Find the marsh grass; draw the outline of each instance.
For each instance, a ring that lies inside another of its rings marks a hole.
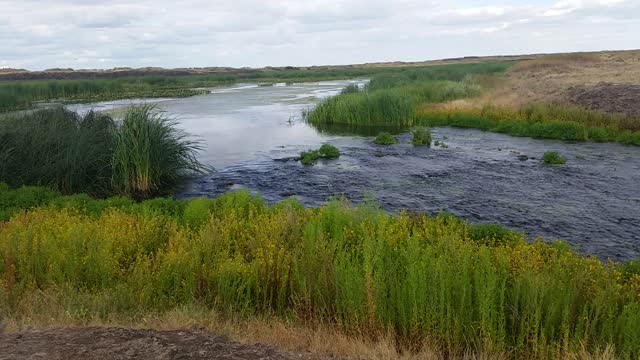
[[[489,114],[483,114],[470,111],[462,111],[442,109],[426,109],[422,108],[417,117],[417,123],[427,126],[449,126],[465,128],[474,128],[516,136],[573,141],[606,141],[617,142],[630,145],[640,145],[640,131],[625,130],[614,126],[602,126],[588,125],[582,122],[538,118],[538,120],[504,116],[495,117]]]
[[[121,123],[117,123],[108,115],[92,112],[82,115],[58,107],[0,119],[0,180],[14,187],[25,185],[43,185],[67,194],[81,192],[104,196],[116,193],[140,198],[144,198],[171,190],[179,180],[193,173],[205,170],[195,157],[199,144],[177,128],[174,123],[151,106],[136,106],[128,109]]]
[[[302,152],[300,156],[300,160],[303,165],[313,165],[317,160],[321,158],[328,159],[336,159],[340,157],[340,152],[338,148],[330,144],[323,144],[319,149],[315,150],[306,151]]]
[[[397,139],[387,132],[380,132],[374,140],[374,144],[381,145],[392,145],[397,143]]]
[[[91,111],[83,116],[60,107],[18,116],[7,117],[0,119],[0,180],[14,186],[26,184],[35,185],[45,185],[66,193],[82,191],[100,194],[108,190],[110,166],[111,147],[115,125],[111,118]]]
[[[362,92],[354,88],[344,91],[339,95],[323,100],[312,110],[304,113],[306,120],[314,126],[321,126],[329,124],[340,124],[366,126],[385,126],[408,127],[413,126],[415,121],[415,108],[420,104],[427,102],[441,102],[474,96],[480,94],[480,88],[470,80],[469,74],[492,74],[504,71],[511,64],[505,63],[488,63],[482,64],[446,65],[408,69],[392,73],[384,73],[374,77]]]
[[[215,199],[175,200],[97,205],[104,200],[87,200],[85,211],[73,205],[47,205],[18,213],[0,224],[0,313],[16,322],[50,315],[51,306],[29,307],[38,297],[63,308],[66,319],[88,323],[118,317],[135,321],[192,305],[246,318],[272,316],[303,324],[321,324],[345,335],[374,340],[391,336],[397,349],[410,353],[429,347],[456,358],[470,349],[517,358],[569,358],[578,354],[596,354],[604,349],[619,358],[633,359],[640,349],[640,275],[621,271],[621,265],[579,255],[562,243],[527,242],[522,235],[495,225],[472,225],[449,214],[433,216],[404,212],[393,216],[368,203],[355,207],[340,199],[318,208],[304,208],[293,200],[268,207],[263,200],[244,191],[225,194]]]
[[[566,164],[566,158],[561,155],[557,152],[553,151],[546,151],[543,156],[543,161],[545,164],[556,165],[562,165]]]
[[[112,161],[112,185],[117,192],[137,198],[146,198],[163,192],[176,186],[179,180],[189,175],[203,170],[203,166],[195,159],[200,146],[197,141],[190,139],[189,135],[180,130],[176,127],[177,123],[169,118],[152,105],[141,105],[131,107],[118,127],[115,137]]]
[[[430,147],[432,140],[431,129],[419,126],[412,130],[412,144],[416,146],[425,146]]]

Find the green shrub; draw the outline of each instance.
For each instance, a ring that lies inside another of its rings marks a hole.
[[[186,205],[185,216],[163,212],[144,212],[145,202],[88,216],[75,208],[96,201],[96,208],[108,208],[104,200],[90,200],[82,196],[60,202],[62,209],[50,206],[31,209],[0,224],[0,309],[18,323],[29,324],[31,318],[64,316],[69,321],[90,322],[112,318],[137,319],[165,314],[196,304],[226,316],[273,316],[324,325],[339,332],[375,340],[382,334],[392,336],[400,351],[417,351],[424,345],[446,351],[447,356],[462,357],[476,347],[511,358],[540,359],[587,357],[605,349],[615,358],[632,359],[640,352],[640,279],[637,262],[615,264],[577,254],[565,243],[528,242],[524,236],[494,224],[473,225],[450,214],[430,215],[406,212],[393,216],[371,203],[353,207],[344,200],[334,200],[319,208],[305,208],[292,199],[272,206],[245,190],[225,194],[212,200],[196,199]],[[179,209],[184,201],[163,199],[157,208]],[[18,198],[12,191],[0,185],[4,198]]]
[[[187,204],[184,208],[184,212],[183,215],[185,223],[192,228],[196,229],[202,226],[209,219],[211,211],[214,205],[213,200],[205,197],[198,197],[187,202]]]
[[[310,151],[305,151],[301,153],[301,160],[302,164],[307,165],[311,165],[315,163],[320,157],[320,154],[318,150],[312,150]]]
[[[340,152],[338,148],[332,145],[328,144],[323,144],[318,151],[319,152],[319,156],[326,159],[335,159],[339,157],[340,156]]]
[[[566,163],[566,158],[554,151],[546,151],[543,156],[543,160],[545,164],[560,165],[562,165]]]
[[[300,158],[302,164],[307,165],[311,165],[315,163],[319,158],[330,159],[335,159],[339,157],[340,153],[339,149],[332,145],[328,144],[324,144],[317,150],[305,151],[301,153]]]
[[[412,138],[412,144],[418,146],[422,146],[426,145],[426,146],[430,147],[431,145],[432,138],[430,129],[423,127],[418,127],[412,130],[412,132],[413,137]]]
[[[397,143],[397,141],[390,133],[386,132],[382,132],[378,134],[378,135],[374,140],[374,144],[381,145],[392,145]]]

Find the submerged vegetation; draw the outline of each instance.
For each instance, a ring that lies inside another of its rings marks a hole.
[[[58,107],[0,119],[0,180],[13,186],[28,185],[45,185],[67,194],[85,192],[100,196],[119,194],[142,198],[164,193],[172,189],[182,177],[204,169],[195,157],[199,145],[176,128],[175,124],[150,105],[130,107],[121,122],[117,122],[107,115],[92,112],[82,115]]]
[[[426,146],[430,147],[432,140],[431,130],[427,128],[421,127],[417,127],[412,130],[412,144],[416,146]]]
[[[543,160],[545,164],[557,165],[561,165],[566,164],[566,158],[554,151],[546,151],[543,156]]]
[[[335,159],[339,157],[340,153],[339,149],[332,145],[328,144],[323,144],[319,149],[302,152],[300,158],[302,164],[307,165],[313,165],[317,160],[321,158],[328,159]]]
[[[374,144],[381,145],[392,145],[397,143],[397,141],[395,137],[393,137],[390,133],[386,132],[380,132],[374,140]]]
[[[36,315],[60,311],[68,317],[90,323],[118,314],[136,319],[190,305],[201,306],[244,316],[275,315],[305,324],[326,324],[345,334],[374,338],[391,334],[400,350],[415,351],[427,345],[455,357],[470,350],[504,354],[516,358],[555,358],[578,351],[596,352],[608,348],[621,358],[633,358],[640,350],[640,275],[632,265],[619,265],[577,255],[564,243],[527,242],[522,235],[496,225],[473,225],[447,214],[432,216],[410,213],[391,216],[369,203],[354,208],[344,201],[333,201],[320,208],[305,208],[292,199],[271,206],[244,191],[225,194],[217,198],[185,200],[158,199],[137,203],[125,198],[95,200],[83,195],[63,196],[36,187],[12,190],[0,185],[1,210],[13,206],[0,223],[0,314],[21,323]]]

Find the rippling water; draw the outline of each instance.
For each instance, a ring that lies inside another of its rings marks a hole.
[[[404,144],[387,147],[373,145],[370,136],[327,135],[334,132],[319,131],[303,123],[298,115],[320,98],[334,94],[349,82],[338,81],[288,86],[266,87],[247,85],[215,90],[212,94],[183,99],[158,101],[159,106],[178,119],[184,129],[199,136],[206,144],[201,159],[217,169],[212,173],[193,180],[177,196],[214,196],[232,189],[243,187],[262,194],[270,202],[294,195],[307,205],[321,204],[333,195],[342,195],[355,201],[374,196],[389,211],[405,208],[432,212],[444,210],[474,221],[492,221],[523,231],[532,238],[541,235],[548,239],[562,239],[574,244],[582,253],[622,260],[640,257],[640,148],[606,143],[569,143],[513,137],[474,130],[439,128],[433,130],[434,140],[443,140],[449,147],[420,148],[410,145],[410,134],[403,133],[398,136]],[[303,166],[294,159],[301,151],[317,147],[326,141],[340,147],[342,155],[338,160],[320,161],[316,166]],[[567,166],[545,166],[540,159],[546,150],[556,150],[568,158]],[[109,109],[124,105],[127,101],[75,106],[79,111],[94,106]]]

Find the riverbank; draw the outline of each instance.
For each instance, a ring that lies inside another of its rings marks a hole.
[[[640,277],[633,266],[604,262],[576,254],[564,243],[526,242],[522,235],[496,225],[473,225],[447,214],[432,216],[408,212],[391,217],[370,204],[354,207],[343,201],[333,201],[320,208],[305,208],[292,199],[269,207],[260,198],[244,192],[232,192],[214,199],[173,200],[157,199],[135,204],[125,199],[100,200],[78,197],[54,198],[50,205],[19,212],[0,225],[0,311],[11,324],[27,324],[31,321],[63,313],[72,322],[94,323],[122,317],[141,322],[149,313],[165,314],[182,307],[203,306],[230,316],[272,316],[298,324],[324,324],[338,333],[375,341],[389,334],[400,351],[435,349],[453,356],[470,351],[507,354],[511,356],[549,358],[586,350],[593,353],[611,348],[620,358],[636,353],[639,349]]]

